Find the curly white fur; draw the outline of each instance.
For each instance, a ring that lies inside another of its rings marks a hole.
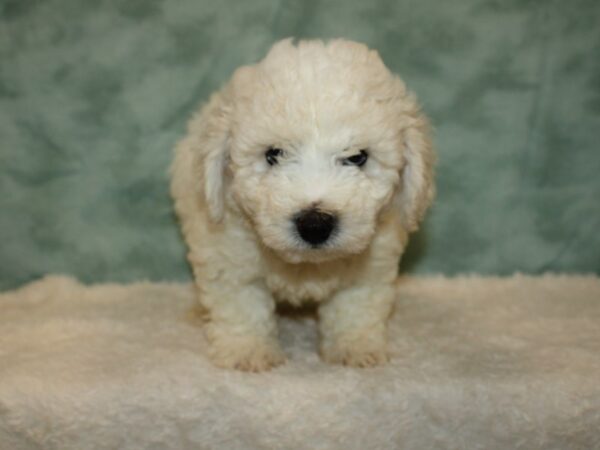
[[[255,371],[266,369],[285,361],[276,338],[275,301],[281,300],[296,304],[309,300],[319,303],[321,354],[326,361],[366,367],[387,361],[386,322],[390,313],[399,258],[406,245],[409,232],[415,230],[433,196],[433,159],[426,119],[400,79],[389,72],[376,52],[361,44],[343,40],[294,42],[287,39],[276,44],[260,64],[239,68],[231,79],[190,122],[188,134],[178,145],[172,171],[172,193],[187,244],[201,304],[208,310],[210,319],[205,331],[211,344],[211,358],[217,366]],[[298,212],[315,206],[340,218],[336,233],[323,246],[311,247],[299,237],[292,219]],[[363,167],[342,164],[343,160],[367,148],[369,159]],[[271,167],[264,158],[268,147],[284,149],[277,164]]]

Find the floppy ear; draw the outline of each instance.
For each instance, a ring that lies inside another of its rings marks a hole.
[[[218,92],[212,95],[209,101],[189,122],[187,136],[177,144],[174,162],[171,167],[171,192],[176,202],[176,208],[183,217],[190,208],[197,208],[199,199],[205,205],[209,218],[214,222],[220,222],[224,216],[226,191],[228,180],[227,170],[231,140],[234,103],[232,99],[246,99],[252,91],[252,82],[255,70],[252,66],[246,66],[237,70],[228,84]]]
[[[223,218],[225,197],[225,173],[228,157],[228,152],[230,133],[230,120],[231,114],[227,99],[227,92],[223,90],[212,95],[208,103],[203,107],[198,115],[192,119],[189,126],[188,137],[185,141],[188,150],[192,167],[191,175],[193,178],[194,190],[200,194],[205,202],[209,216],[212,221],[217,222]]]
[[[396,197],[396,202],[400,209],[404,226],[410,231],[416,231],[426,211],[433,199],[435,192],[435,187],[433,177],[433,168],[435,159],[430,138],[430,127],[424,116],[417,111],[403,132],[404,147],[404,166],[402,170],[399,191]]]

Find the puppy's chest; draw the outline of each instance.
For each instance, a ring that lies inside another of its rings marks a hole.
[[[307,301],[311,301],[320,302],[328,299],[338,290],[351,284],[351,278],[348,273],[339,268],[309,267],[293,267],[267,272],[264,278],[267,286],[274,296],[277,301],[285,301],[297,305]]]

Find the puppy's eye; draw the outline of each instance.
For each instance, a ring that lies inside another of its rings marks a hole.
[[[278,158],[283,154],[283,150],[282,150],[278,148],[270,147],[265,153],[265,158],[268,164],[272,166],[278,163]]]
[[[366,150],[360,150],[360,152],[354,155],[349,157],[342,160],[342,164],[345,165],[352,165],[360,167],[364,165],[367,161],[368,159],[368,154]]]

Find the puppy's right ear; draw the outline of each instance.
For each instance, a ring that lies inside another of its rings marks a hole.
[[[223,218],[224,210],[226,180],[225,180],[229,149],[231,109],[227,100],[227,87],[225,89],[212,95],[208,103],[193,117],[188,126],[187,136],[178,144],[174,163],[171,169],[172,177],[172,194],[176,200],[190,199],[195,203],[199,200],[205,204],[209,218],[214,222],[218,222]]]
[[[227,169],[231,139],[232,123],[233,97],[239,101],[248,96],[255,71],[252,66],[246,66],[238,69],[234,74],[231,81],[218,92],[212,95],[209,101],[189,123],[187,136],[180,142],[177,148],[175,161],[172,167],[172,191],[175,198],[180,198],[200,195],[201,200],[205,203],[209,218],[214,222],[222,221],[225,209],[225,197],[228,183],[227,176]]]
[[[199,121],[194,123],[199,127],[196,134],[198,146],[195,161],[195,172],[200,175],[202,182],[201,189],[204,195],[209,215],[214,222],[218,222],[223,218],[225,198],[225,173],[229,152],[231,112],[229,104],[226,99],[227,93],[223,91],[213,94],[208,104],[201,111]]]

